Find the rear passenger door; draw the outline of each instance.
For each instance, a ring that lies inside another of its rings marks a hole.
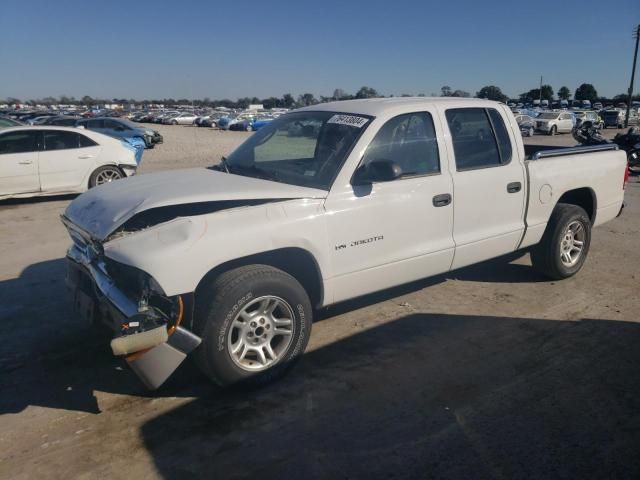
[[[453,201],[454,213],[453,237],[456,247],[452,268],[458,268],[514,251],[519,243],[524,230],[525,170],[512,146],[516,144],[513,130],[506,125],[500,112],[494,108],[448,108],[440,107],[449,129],[448,146],[454,160],[450,164],[454,187]]]
[[[86,179],[94,169],[97,155],[99,154],[100,148],[94,141],[78,132],[59,130],[44,130],[43,150],[40,154],[40,180],[43,191],[53,191],[84,190]]]

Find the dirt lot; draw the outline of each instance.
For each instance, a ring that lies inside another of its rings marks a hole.
[[[594,231],[590,258],[579,276],[562,282],[548,282],[530,270],[528,255],[514,255],[330,308],[314,326],[310,349],[296,369],[280,383],[251,394],[213,388],[188,361],[160,391],[148,394],[134,376],[89,329],[70,314],[64,284],[64,253],[70,241],[57,218],[71,198],[0,203],[0,325],[4,328],[0,350],[0,479],[62,478],[245,478],[253,474],[262,478],[542,478],[640,478],[640,313],[639,279],[640,183],[631,179],[624,216]],[[146,153],[142,172],[207,164],[227,153],[248,134],[187,127],[161,127],[166,143]],[[566,136],[529,138],[533,143],[573,144]]]

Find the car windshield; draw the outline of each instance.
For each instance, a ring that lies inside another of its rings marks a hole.
[[[373,118],[369,116],[320,111],[304,111],[284,115],[268,123],[249,138],[229,156],[224,166],[215,167],[224,171],[227,166],[229,173],[266,179],[289,184],[328,190],[358,138]]]
[[[554,119],[558,118],[559,114],[555,113],[541,113],[538,117],[538,118],[543,119]]]

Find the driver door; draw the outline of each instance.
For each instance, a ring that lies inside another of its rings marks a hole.
[[[376,133],[361,159],[361,166],[379,160],[392,161],[402,170],[402,175],[395,180],[364,185],[339,185],[332,189],[325,203],[330,258],[332,268],[331,289],[335,302],[448,271],[452,265],[454,251],[453,232],[453,181],[447,165],[447,156],[439,124],[433,120],[437,114],[427,109],[424,111],[399,115],[388,120]]]

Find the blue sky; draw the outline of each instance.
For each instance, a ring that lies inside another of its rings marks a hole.
[[[0,97],[36,98],[51,95],[91,96],[105,98],[229,98],[308,93],[330,95],[336,87],[352,93],[365,84],[385,94],[437,93],[444,84],[474,93],[484,85],[495,84],[512,97],[537,86],[541,73],[555,91],[564,84],[573,91],[582,82],[593,83],[600,94],[610,96],[627,91],[633,52],[632,30],[640,21],[640,0],[525,1],[464,1],[432,2],[424,0],[315,1],[268,0],[258,1],[145,1],[1,0],[0,13]]]

